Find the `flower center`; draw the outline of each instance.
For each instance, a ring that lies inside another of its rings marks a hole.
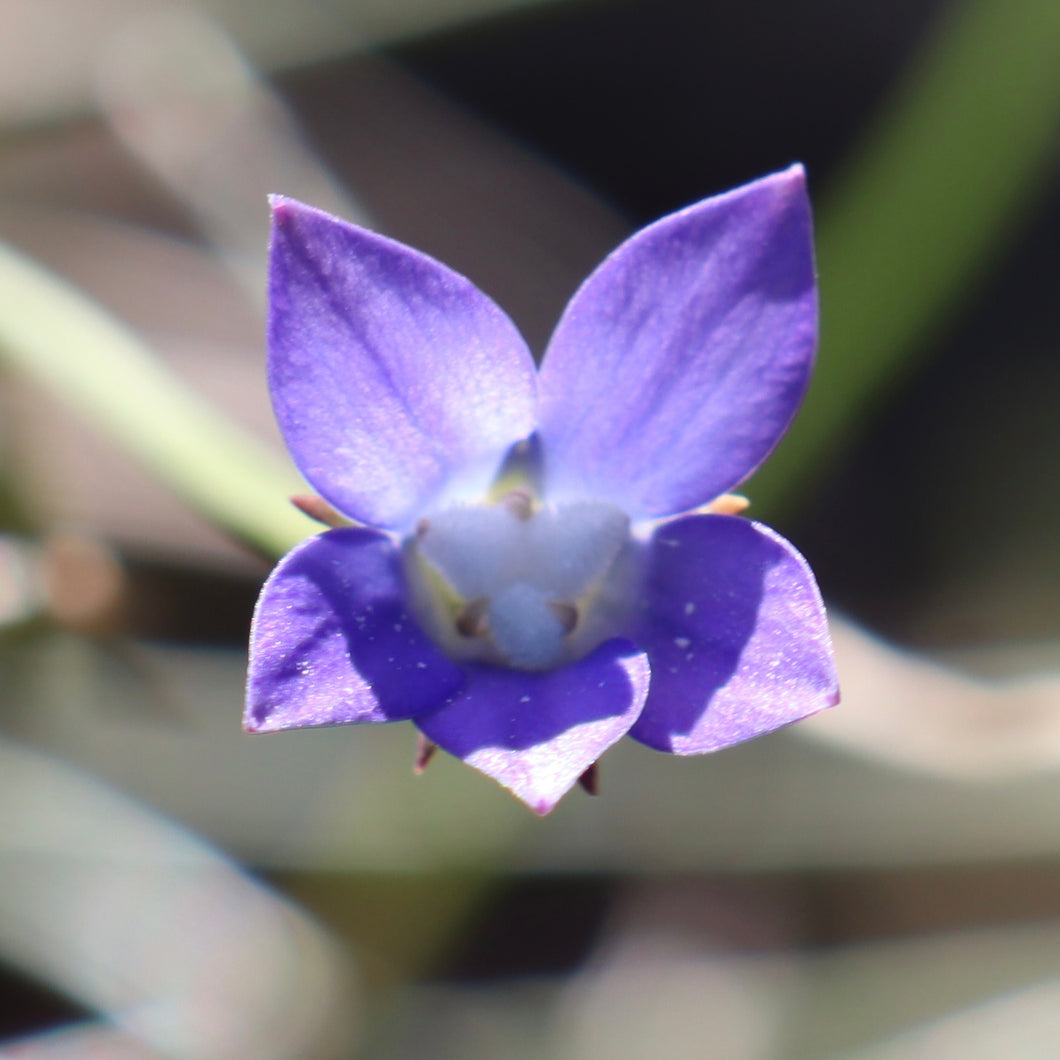
[[[540,505],[526,489],[515,489],[495,503],[453,506],[422,520],[406,546],[408,577],[425,626],[450,656],[479,659],[528,670],[551,668],[585,653],[614,633],[622,609],[627,563],[622,561],[629,542],[629,517],[618,508],[598,501],[574,501],[551,505]]]

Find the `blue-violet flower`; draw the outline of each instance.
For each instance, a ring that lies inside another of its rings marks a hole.
[[[824,611],[812,572],[790,544],[767,527],[733,515],[740,503],[726,494],[757,467],[783,435],[807,387],[816,345],[817,316],[810,210],[800,165],[670,214],[636,234],[603,261],[570,300],[538,369],[511,320],[468,280],[413,249],[284,197],[275,197],[270,273],[269,383],[278,422],[300,471],[326,502],[349,521],[300,544],[279,563],[262,590],[253,621],[245,726],[250,732],[412,719],[427,739],[503,784],[538,813],[545,813],[625,733],[654,749],[683,755],[707,752],[771,731],[836,703],[838,686]]]

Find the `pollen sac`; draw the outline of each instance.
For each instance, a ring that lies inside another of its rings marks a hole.
[[[478,637],[484,635],[488,629],[486,619],[490,601],[484,597],[478,597],[473,600],[467,602],[458,610],[454,618],[454,627],[461,636],[468,637]]]
[[[551,601],[547,604],[554,616],[559,622],[566,634],[572,633],[578,625],[578,610],[575,605],[562,601]]]
[[[406,544],[407,569],[422,623],[446,651],[454,657],[473,658],[521,669],[546,669],[581,656],[615,632],[629,594],[630,523],[627,515],[615,506],[596,501],[571,501],[553,505],[541,504],[527,490],[513,490],[491,503],[456,506],[431,513]]]

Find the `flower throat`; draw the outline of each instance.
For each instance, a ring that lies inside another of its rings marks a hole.
[[[549,504],[538,498],[536,469],[529,443],[520,443],[503,466],[489,495],[478,503],[458,503],[441,508],[420,520],[405,546],[406,568],[419,616],[427,630],[450,655],[526,670],[548,669],[581,656],[618,631],[630,572],[630,519],[616,506],[599,501],[575,499]]]

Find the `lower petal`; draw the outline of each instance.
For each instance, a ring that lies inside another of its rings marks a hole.
[[[461,687],[463,673],[434,647],[408,613],[400,555],[386,536],[358,528],[330,530],[299,545],[282,560],[263,587],[253,619],[244,728],[253,733],[295,728],[403,720],[436,706]]]
[[[538,814],[548,814],[584,771],[627,732],[642,710],[650,684],[647,658],[625,640],[611,640],[577,662],[551,671],[531,672],[477,665],[467,666],[467,685],[450,704],[415,719],[422,732],[445,750],[501,783]]]
[[[651,659],[652,677],[650,696],[630,735],[655,749],[683,755],[708,752],[763,734],[829,707],[838,702],[838,686],[825,612],[814,577],[806,562],[787,541],[765,526],[730,516],[693,516],[662,525],[651,540],[643,608],[636,619],[634,637]]]

